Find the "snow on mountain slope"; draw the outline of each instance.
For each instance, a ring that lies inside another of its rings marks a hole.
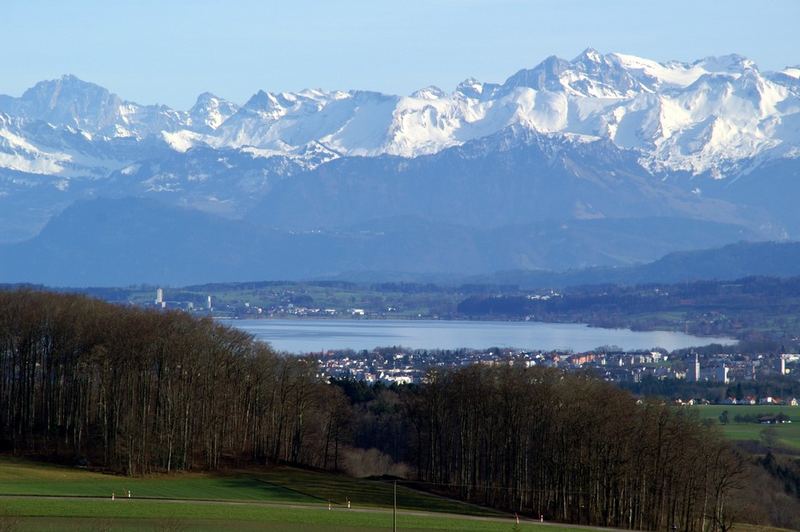
[[[782,71],[780,72],[783,74],[787,76],[791,77],[795,79],[800,79],[800,66],[796,66],[792,67],[788,67]]]
[[[220,147],[249,147],[287,154],[315,141],[343,155],[372,156],[386,154],[415,157],[489,135],[515,123],[542,132],[608,138],[621,147],[640,151],[642,163],[655,171],[685,171],[697,174],[707,172],[719,177],[738,170],[740,161],[761,157],[782,157],[796,154],[800,142],[796,133],[800,89],[790,68],[779,74],[762,74],[752,61],[737,55],[707,58],[691,63],[672,62],[662,63],[625,54],[602,54],[590,48],[571,61],[550,57],[534,68],[518,71],[502,84],[465,80],[449,95],[435,87],[423,88],[404,98],[353,91],[308,91],[276,94],[260,92],[212,134],[200,137],[184,132],[187,146],[199,143]]]
[[[111,137],[130,136],[140,138],[165,130],[178,129],[187,122],[187,113],[156,105],[144,106],[123,100],[103,87],[83,81],[71,75],[66,75],[59,79],[39,82],[18,98],[7,98],[0,101],[0,110],[10,115],[30,120],[43,121],[54,125],[77,128],[90,134]]]
[[[238,111],[238,106],[235,104],[222,99],[210,93],[206,92],[199,96],[194,106],[189,110],[188,125],[195,129],[212,131],[216,129],[230,117]]]
[[[65,177],[81,177],[93,179],[103,178],[126,161],[139,156],[146,145],[138,144],[125,147],[111,139],[107,140],[96,139],[84,131],[78,130],[70,126],[60,128],[44,122],[29,122],[0,113],[0,173],[4,169],[23,173]],[[66,186],[68,181],[58,181]]]
[[[619,147],[638,151],[641,163],[655,172],[681,171],[723,177],[737,174],[756,161],[798,156],[800,152],[800,68],[789,67],[780,72],[762,73],[752,61],[737,55],[705,58],[691,63],[672,61],[663,63],[622,53],[603,54],[589,48],[570,61],[551,56],[533,68],[520,70],[502,83],[486,83],[470,78],[448,93],[436,87],[425,87],[405,97],[358,90],[340,91],[309,90],[277,93],[260,91],[241,107],[205,92],[188,112],[157,105],[146,106],[126,101],[102,87],[70,76],[39,83],[18,98],[0,95],[0,168],[38,174],[97,178],[135,162],[138,149],[120,149],[122,138],[130,143],[153,142],[181,153],[200,146],[244,152],[257,157],[287,156],[310,168],[341,156],[375,156],[383,154],[417,157],[493,134],[509,126],[518,125],[538,132],[609,139]]]

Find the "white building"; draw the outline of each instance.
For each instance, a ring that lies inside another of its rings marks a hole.
[[[699,382],[701,378],[701,369],[699,359],[699,357],[696,353],[694,362],[690,366],[687,372],[687,380],[691,382]]]
[[[730,369],[723,364],[715,369],[715,381],[727,384],[730,380],[728,374]]]

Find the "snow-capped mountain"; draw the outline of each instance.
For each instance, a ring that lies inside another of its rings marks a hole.
[[[31,237],[55,214],[79,198],[150,196],[171,204],[242,219],[274,190],[304,190],[289,183],[344,159],[375,158],[375,164],[348,163],[334,168],[376,173],[391,167],[401,177],[404,162],[431,165],[450,160],[476,158],[506,146],[525,146],[539,158],[554,152],[580,154],[580,164],[558,169],[566,178],[536,189],[536,195],[562,195],[564,212],[578,218],[619,216],[610,197],[633,187],[658,203],[676,201],[676,193],[650,187],[649,181],[669,181],[685,192],[764,210],[796,186],[791,178],[800,166],[800,65],[763,73],[751,60],[737,55],[704,58],[693,62],[660,62],[620,53],[603,54],[589,48],[570,61],[553,56],[498,83],[467,79],[449,91],[431,85],[404,96],[356,90],[259,91],[241,105],[204,92],[187,111],[130,102],[102,87],[70,76],[38,83],[18,97],[0,95],[0,242]],[[549,166],[521,156],[528,166],[517,163],[494,173],[497,183],[480,182],[482,187],[522,187],[519,197],[525,197]],[[577,186],[570,177],[600,180],[608,193],[605,208],[594,205]],[[314,175],[337,176],[326,187],[374,184],[370,176],[337,174],[332,170]],[[800,233],[800,221],[783,217],[774,226],[753,228],[761,234]],[[615,178],[621,171],[607,163],[621,158],[635,182]],[[433,181],[444,171],[418,170]],[[555,147],[536,152],[540,138]],[[682,198],[681,205],[699,209],[698,205]],[[669,215],[687,214],[670,205]],[[457,150],[439,159],[432,156]]]
[[[103,88],[70,76],[38,83],[18,98],[0,96],[0,167],[38,174],[98,176],[133,162],[112,157],[88,158],[88,145],[106,145],[111,139],[129,138],[139,141],[153,136],[180,153],[196,146],[245,150],[255,156],[281,155],[303,159],[309,151],[328,155],[311,159],[309,167],[339,156],[375,156],[385,154],[416,157],[489,135],[516,124],[536,131],[608,139],[621,148],[637,150],[643,164],[654,171],[679,171],[725,177],[759,160],[796,156],[800,151],[800,67],[788,67],[780,72],[761,72],[752,61],[737,55],[706,58],[690,63],[672,61],[663,63],[619,53],[603,54],[589,48],[571,61],[551,56],[533,68],[520,70],[502,83],[487,83],[468,78],[449,93],[435,87],[425,87],[406,97],[354,90],[344,91],[305,90],[293,93],[258,92],[240,107],[206,92],[188,112],[157,105],[141,105],[125,100]],[[29,124],[47,122],[50,128],[38,128],[47,138],[40,138]],[[54,142],[52,136],[76,138]]]
[[[183,127],[187,122],[187,113],[170,109],[166,106],[152,105],[145,106],[123,100],[118,96],[95,84],[83,81],[71,75],[66,75],[59,79],[40,82],[26,91],[19,98],[1,97],[0,102],[0,111],[30,121],[43,121],[55,126],[75,128],[90,136],[143,138],[149,135],[157,134],[163,130],[173,130]]]
[[[206,92],[198,96],[196,103],[189,111],[188,121],[187,125],[197,131],[212,131],[216,129],[230,117],[238,111],[239,107],[235,104],[222,99],[210,93]]]

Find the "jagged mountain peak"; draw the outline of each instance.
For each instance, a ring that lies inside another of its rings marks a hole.
[[[599,52],[595,49],[591,47],[586,47],[572,62],[574,63],[578,62],[582,62],[601,63],[605,61],[604,55]]]
[[[506,80],[503,86],[506,90],[522,87],[559,92],[566,92],[577,96],[607,98],[621,98],[632,94],[645,88],[638,79],[627,70],[624,65],[612,54],[605,55],[592,48],[588,48],[569,62],[556,56],[550,56],[533,68],[521,70]]]
[[[210,102],[221,100],[221,98],[210,92],[206,91],[198,95],[196,101],[195,106],[204,105]]]
[[[209,92],[204,92],[198,96],[195,104],[189,111],[189,125],[204,131],[212,131],[216,129],[230,117],[237,112],[239,108],[236,104],[220,98]]]
[[[614,241],[618,226],[632,224],[619,218],[668,217],[662,226],[680,246],[687,240],[673,225],[673,217],[705,220],[739,234],[739,224],[770,235],[800,227],[792,208],[770,209],[775,201],[790,203],[796,192],[800,150],[800,68],[775,73],[761,72],[751,60],[733,55],[688,62],[652,60],[622,53],[602,53],[590,48],[568,61],[552,55],[530,69],[520,70],[501,84],[468,78],[450,93],[428,86],[406,97],[361,90],[271,92],[260,90],[241,106],[207,92],[187,111],[126,101],[102,87],[70,76],[39,83],[20,97],[0,96],[0,239],[32,235],[53,214],[77,198],[139,196],[236,218],[247,216],[256,221],[302,231],[333,227],[346,233],[382,217],[438,219],[454,226],[499,227],[555,220],[609,220],[595,235],[605,243]],[[626,253],[651,239],[645,230],[622,250]],[[534,241],[539,228],[518,233],[513,242]],[[564,229],[557,222],[552,242],[561,242]],[[527,261],[544,254],[538,244]],[[707,177],[731,178],[723,184]]]
[[[554,55],[548,57],[532,69],[524,69],[520,70],[505,80],[502,86],[505,90],[512,89],[518,87],[527,87],[539,90],[562,91],[563,87],[560,82],[560,76],[569,66],[568,62]]]
[[[40,81],[23,93],[19,100],[27,112],[45,116],[49,113],[68,110],[75,113],[82,112],[94,112],[98,106],[120,105],[123,101],[120,97],[100,85],[85,81],[71,74],[67,74],[56,79]]]
[[[757,69],[755,62],[739,54],[734,53],[718,56],[711,56],[698,60],[693,64],[699,65],[709,72],[728,73],[740,74],[752,69]]]
[[[84,81],[74,75],[68,74],[57,79],[42,81],[25,91],[16,103],[15,111],[26,116],[60,125],[68,125],[95,132],[113,124],[119,116],[119,107],[124,103],[121,98],[99,85]]]
[[[495,91],[500,86],[496,84],[482,82],[473,77],[470,77],[461,82],[457,85],[453,94],[457,97],[469,98],[481,100],[485,100],[492,97]]]
[[[800,69],[787,69],[779,73],[762,73],[750,59],[734,54],[700,59],[694,62],[656,61],[622,53],[603,53],[589,47],[570,61],[551,55],[532,68],[519,70],[500,84],[468,78],[449,94],[432,85],[404,97],[359,90],[333,91],[310,89],[293,92],[257,91],[242,107],[209,93],[201,94],[192,108],[184,112],[161,106],[145,106],[124,100],[100,86],[69,76],[38,83],[19,98],[0,97],[0,111],[23,123],[37,120],[86,132],[96,140],[118,138],[158,140],[181,152],[201,145],[229,149],[246,148],[261,156],[282,155],[293,157],[315,141],[341,155],[373,156],[387,154],[411,157],[433,153],[519,125],[547,134],[611,140],[618,147],[637,150],[644,164],[655,170],[723,174],[746,159],[783,157],[800,151],[800,135],[796,132],[800,105]],[[45,153],[49,149],[32,138],[27,141]]]
[[[264,109],[269,108],[277,104],[277,100],[273,94],[260,89],[243,105],[243,108],[248,109]]]
[[[316,106],[320,103],[324,103],[342,96],[337,93],[329,93],[324,91],[313,89],[306,89],[296,92],[270,92],[262,89],[253,95],[241,108],[244,109],[261,113],[267,113],[267,116],[272,117],[274,113],[281,114],[290,109],[297,109],[309,105]]]
[[[39,81],[32,87],[26,90],[22,96],[22,100],[32,99],[43,93],[58,93],[62,91],[91,91],[105,95],[113,94],[107,89],[95,83],[84,80],[73,74],[63,74],[61,77]]]
[[[413,92],[410,96],[414,98],[422,99],[427,100],[434,100],[442,98],[448,95],[440,88],[434,85],[431,85],[426,87],[419,89]]]

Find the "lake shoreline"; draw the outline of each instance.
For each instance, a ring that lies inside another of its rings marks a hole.
[[[381,347],[400,346],[410,349],[484,349],[490,347],[498,347],[524,350],[588,352],[604,346],[612,346],[631,351],[662,348],[668,351],[717,343],[728,346],[736,345],[739,340],[729,337],[691,335],[676,331],[637,331],[625,328],[607,328],[578,323],[529,321],[413,319],[318,318],[289,318],[227,319],[218,320],[253,335],[258,339],[269,343],[278,350],[293,353],[314,353],[339,350],[370,350]]]
[[[273,316],[241,318],[236,317],[214,316],[213,320],[224,322],[261,321],[269,322],[276,321],[318,322],[337,321],[368,322],[391,322],[395,321],[414,322],[503,323],[535,323],[561,325],[571,325],[584,326],[588,328],[615,331],[666,333],[679,333],[702,339],[718,339],[722,338],[726,340],[725,345],[735,345],[741,342],[741,338],[731,335],[721,336],[682,331],[675,328],[657,327],[627,326],[621,324],[616,326],[605,326],[599,324],[573,321],[510,319],[504,318],[492,319],[488,318],[484,319],[461,318],[457,317],[449,318],[425,317],[418,318],[410,317],[386,317],[382,316],[368,317],[292,316],[271,317]]]

